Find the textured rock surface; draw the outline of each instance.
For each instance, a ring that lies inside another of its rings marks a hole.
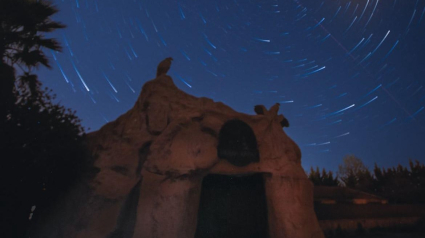
[[[75,189],[48,223],[42,233],[44,237],[131,237],[192,238],[195,233],[202,178],[208,174],[235,174],[264,173],[268,212],[270,238],[323,237],[313,209],[312,186],[300,164],[301,153],[298,147],[284,132],[281,126],[288,123],[282,115],[278,115],[279,105],[275,105],[268,110],[261,106],[258,115],[250,115],[239,113],[225,105],[207,98],[197,98],[187,94],[177,88],[169,76],[162,75],[145,84],[139,97],[133,108],[113,122],[107,124],[98,131],[89,134],[87,140],[89,149],[99,171],[94,178]],[[256,137],[260,161],[243,166],[236,166],[223,159],[217,158],[217,147],[220,130],[226,122],[234,119],[239,120],[250,126]]]

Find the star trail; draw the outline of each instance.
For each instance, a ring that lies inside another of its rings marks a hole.
[[[215,1],[81,0],[55,0],[51,2],[61,11],[53,18],[67,25],[65,29],[50,34],[62,43],[63,52],[48,52],[53,70],[39,69],[39,77],[44,84],[55,91],[60,103],[76,111],[87,131],[97,130],[106,123],[114,120],[133,106],[144,83],[154,78],[157,64],[166,57],[174,58],[169,74],[179,88],[190,94],[223,102],[240,112],[254,114],[253,107],[259,103],[269,107],[278,101],[281,105],[280,112],[290,121],[291,127],[284,129],[300,147],[303,155],[302,162],[305,169],[315,166],[336,170],[344,155],[353,154],[361,158],[369,168],[375,163],[387,167],[400,163],[407,165],[408,159],[416,159],[424,163],[425,127],[425,39],[425,1],[370,0],[364,1],[332,0]]]

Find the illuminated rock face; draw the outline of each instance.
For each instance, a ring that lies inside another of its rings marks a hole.
[[[113,122],[107,124],[98,131],[91,133],[87,136],[88,147],[99,171],[94,178],[78,187],[68,198],[46,230],[45,237],[95,237],[126,238],[136,237],[151,238],[199,238],[206,237],[203,229],[211,229],[202,225],[208,223],[200,219],[208,218],[208,201],[201,200],[203,208],[199,209],[203,178],[210,176],[204,191],[214,194],[221,186],[214,186],[214,176],[225,176],[218,179],[235,178],[230,181],[241,181],[240,185],[235,182],[232,189],[242,188],[240,194],[249,194],[251,184],[262,193],[252,201],[263,202],[264,211],[258,212],[266,219],[258,223],[258,237],[284,238],[282,237],[301,238],[323,237],[313,209],[313,187],[301,166],[301,153],[299,147],[282,131],[282,126],[288,122],[282,115],[278,115],[279,105],[275,105],[268,110],[261,106],[256,107],[257,115],[240,114],[222,103],[206,98],[198,98],[187,94],[177,88],[169,76],[161,75],[145,84],[139,97],[133,108]],[[219,209],[229,209],[234,206],[225,204]],[[227,235],[237,232],[238,224]],[[231,218],[238,222],[237,217],[245,217],[240,214]],[[255,216],[251,215],[250,222],[255,224]],[[239,205],[243,207],[244,201],[240,200]],[[243,183],[243,176],[249,178]],[[250,206],[239,210],[249,210]],[[258,191],[250,195],[255,197]]]

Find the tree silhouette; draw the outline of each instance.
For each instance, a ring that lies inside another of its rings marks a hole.
[[[416,160],[416,161],[409,160],[409,166],[405,167],[400,164],[395,167],[387,168],[380,168],[376,163],[372,172],[363,164],[362,160],[353,155],[346,155],[343,160],[343,164],[339,165],[338,177],[334,178],[331,170],[328,173],[324,168],[320,174],[319,168],[314,169],[311,167],[310,172],[308,176],[315,186],[344,186],[352,188],[377,195],[388,199],[390,203],[419,204],[425,204],[425,165]]]
[[[2,152],[0,171],[0,222],[4,228],[1,232],[2,237],[29,237],[29,228],[32,222],[48,211],[49,207],[73,185],[82,171],[85,155],[83,144],[84,130],[74,112],[60,105],[53,103],[55,96],[47,89],[42,89],[36,74],[32,74],[32,70],[40,65],[50,67],[48,60],[42,49],[61,50],[60,44],[55,40],[47,38],[43,34],[65,27],[63,25],[50,19],[58,10],[48,2],[40,0],[0,0],[0,53],[1,57],[0,66],[0,117],[0,148]]]
[[[404,167],[399,164],[398,166],[390,168],[380,168],[375,164],[374,172],[375,190],[377,194],[387,198],[393,203],[425,203],[425,165],[419,163],[419,161],[415,161],[409,160],[409,167]]]
[[[353,155],[345,157],[342,165],[339,166],[339,175],[345,186],[371,193],[387,198],[390,203],[425,203],[425,166],[417,161],[414,162],[409,159],[409,166],[405,167],[400,164],[395,167],[384,169],[386,168],[379,168],[376,163],[372,173],[366,168],[361,160]]]
[[[0,69],[0,95],[0,99],[2,115],[2,121],[11,109],[17,98],[13,93],[15,88],[15,68],[17,68],[25,74],[20,79],[17,95],[19,95],[19,89],[28,88],[30,95],[34,95],[38,93],[37,88],[37,78],[31,74],[32,69],[42,65],[50,67],[48,60],[42,49],[61,50],[60,44],[54,39],[46,38],[44,34],[65,27],[63,24],[53,21],[50,17],[59,11],[48,2],[32,0],[2,0],[0,3],[0,54],[1,58]]]
[[[360,159],[353,155],[346,155],[343,160],[343,164],[338,166],[339,170],[338,171],[338,175],[341,181],[343,182],[345,186],[353,188],[359,187],[358,186],[361,179],[366,179],[366,177],[369,177],[370,173],[367,168]]]
[[[320,173],[320,171],[318,167],[317,166],[315,171],[313,168],[314,167],[311,167],[310,172],[308,176],[315,186],[339,186],[338,177],[335,177],[334,179],[332,171],[327,172],[324,168],[322,171],[322,173]]]

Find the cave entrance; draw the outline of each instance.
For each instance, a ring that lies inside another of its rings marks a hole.
[[[268,238],[267,207],[262,174],[255,174],[247,176],[232,176],[212,174],[206,176],[203,181],[198,217],[198,223],[195,238]]]
[[[195,238],[265,238],[269,237],[268,233],[267,210],[266,199],[264,185],[263,174],[257,173],[246,175],[230,175],[212,174],[208,175],[203,179],[198,216],[197,228]],[[217,149],[218,158],[228,160],[232,165],[243,167],[250,163],[259,161],[259,155],[255,136],[251,128],[245,123],[239,120],[231,120],[224,124],[219,134],[219,141]]]

